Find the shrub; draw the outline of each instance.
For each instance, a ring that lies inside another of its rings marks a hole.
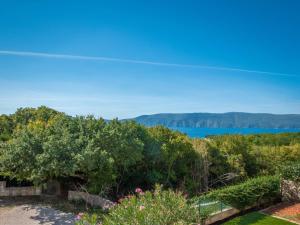
[[[95,225],[100,224],[102,223],[98,223],[98,216],[95,214],[90,215],[90,214],[79,213],[76,217],[76,220],[75,225]]]
[[[144,193],[140,189],[136,189],[137,195],[129,196],[121,200],[120,204],[116,205],[110,212],[107,216],[105,216],[103,221],[103,225],[110,225],[114,224],[131,225],[138,224],[142,225],[151,224],[159,225],[172,224],[185,225],[196,224],[200,223],[200,219],[198,210],[187,203],[187,201],[181,193],[177,192],[177,193],[170,190],[164,191],[161,190],[161,187],[157,186],[154,192],[152,193],[148,191]]]
[[[272,201],[279,197],[280,193],[280,182],[279,177],[275,176],[263,176],[265,177],[252,178],[243,183],[226,187],[224,188],[215,190],[204,196],[207,198],[211,198],[222,202],[238,209],[245,209],[245,208],[259,205],[263,203],[267,203]]]
[[[300,163],[292,165],[291,165],[284,168],[281,173],[283,179],[295,181],[300,182]]]

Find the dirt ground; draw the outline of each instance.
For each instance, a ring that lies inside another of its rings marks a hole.
[[[66,213],[55,209],[49,206],[39,203],[30,201],[5,199],[0,199],[0,225],[41,225],[39,224],[48,225],[70,225],[75,224],[75,218],[74,214],[70,213]]]
[[[298,224],[300,224],[300,203],[289,203],[285,202],[287,203],[280,203],[265,210],[263,210],[263,212],[268,214],[271,215],[287,219]]]

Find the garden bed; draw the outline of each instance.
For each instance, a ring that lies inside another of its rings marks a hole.
[[[295,203],[283,202],[285,203],[280,203],[274,206],[270,207],[265,210],[262,211],[265,213],[274,216],[279,217],[290,220],[291,221],[300,224],[300,203]]]

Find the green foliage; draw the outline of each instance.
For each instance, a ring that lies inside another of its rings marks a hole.
[[[238,209],[243,209],[264,203],[270,202],[276,199],[280,194],[280,184],[279,177],[275,176],[265,176],[263,177],[253,178],[246,181],[240,184],[234,185],[212,191],[203,197],[207,198],[215,199]]]
[[[15,127],[17,126],[21,126],[26,125],[31,122],[34,121],[41,121],[46,122],[52,118],[59,114],[64,114],[49,108],[45,106],[41,106],[37,108],[20,108],[11,116],[14,122]]]
[[[295,163],[300,161],[300,145],[299,143],[295,143],[290,145],[284,146],[255,146],[253,149],[253,155],[255,155],[256,159],[257,167],[259,170],[261,174],[274,174],[280,172],[281,168],[286,166],[287,165]]]
[[[283,179],[290,180],[298,182],[300,182],[300,163],[296,163],[298,164],[295,164],[284,167],[281,173]]]
[[[137,196],[130,196],[122,200],[120,204],[116,205],[110,212],[107,216],[104,217],[103,224],[106,225],[118,224],[127,225],[143,225],[154,224],[159,225],[172,224],[185,225],[196,224],[200,222],[200,219],[198,211],[195,207],[191,207],[187,202],[183,195],[179,192],[174,192],[170,190],[162,191],[160,187],[157,187],[153,193],[149,192],[141,193],[137,194]]]
[[[54,178],[63,181],[67,178],[79,178],[90,193],[103,194],[122,195],[131,190],[136,186],[152,188],[155,183],[162,183],[167,187],[180,188],[191,192],[198,180],[192,178],[190,173],[197,156],[187,136],[163,127],[146,128],[131,121],[122,121],[114,120],[107,122],[102,119],[97,119],[91,116],[83,117],[70,117],[45,107],[40,107],[36,109],[30,108],[19,109],[15,114],[8,116],[2,116],[0,121],[8,126],[3,126],[0,134],[4,137],[8,133],[7,140],[0,145],[0,173],[21,180],[28,180],[38,184]]]
[[[1,149],[1,170],[7,172],[12,177],[20,179],[26,179],[38,183],[45,180],[60,177],[68,176],[74,174],[77,169],[75,161],[75,156],[77,151],[76,144],[73,140],[71,131],[70,131],[68,126],[64,126],[69,123],[70,118],[58,115],[48,123],[39,120],[31,122],[26,126],[21,129],[17,129],[14,133],[12,139],[4,144]]]
[[[13,122],[12,118],[6,115],[0,115],[0,142],[2,141],[6,141],[10,139],[13,131]]]
[[[11,139],[13,134],[15,130],[17,130],[27,125],[31,122],[35,121],[46,122],[50,120],[52,118],[59,114],[64,114],[51,109],[44,106],[41,106],[36,109],[34,108],[19,108],[14,114],[10,115],[0,115],[0,141],[7,141]]]
[[[285,146],[292,145],[296,143],[300,143],[300,133],[298,132],[294,132],[296,133],[288,133],[268,134],[262,134],[248,135],[246,136],[249,142],[252,143],[257,146]]]
[[[77,221],[76,220],[75,225],[95,225],[99,224],[98,222],[98,218],[97,214],[93,214],[91,215],[86,213],[84,214],[78,214],[77,219],[76,217]]]
[[[149,129],[151,144],[147,147],[148,152],[146,152],[145,157],[148,163],[147,168],[148,171],[146,176],[147,176],[149,180],[151,185],[158,183],[163,184],[167,187],[185,186],[190,182],[191,178],[191,174],[190,174],[192,165],[197,159],[197,155],[192,146],[189,139],[184,135],[178,132],[171,131],[171,130],[161,126],[157,126]]]
[[[260,175],[273,175],[279,172],[280,168],[293,162],[300,161],[300,133],[288,133],[284,134],[268,134],[246,135],[230,135],[214,136],[209,139],[209,144],[208,155],[211,165],[209,168],[210,181],[216,179],[223,174],[232,172],[236,174],[240,180],[250,177],[254,177]]]
[[[94,135],[87,137],[88,141],[81,156],[81,171],[87,175],[88,179],[88,186],[90,191],[96,194],[106,192],[111,187],[115,185],[118,190],[123,178],[129,173],[131,168],[141,162],[143,158],[143,154],[144,146],[143,139],[146,132],[144,128],[132,122],[126,122],[122,123],[118,120],[114,120],[109,123],[105,123],[100,126],[97,126],[97,131]]]
[[[216,136],[205,139],[190,139],[185,135],[162,126],[148,128],[134,122],[126,121],[96,119],[92,116],[82,117],[72,117],[43,106],[36,108],[21,108],[11,115],[0,115],[0,175],[30,181],[39,184],[51,179],[66,180],[83,185],[87,191],[95,194],[108,195],[114,197],[125,195],[137,186],[151,190],[156,183],[162,184],[167,188],[178,189],[191,195],[196,195],[207,190],[261,175],[273,175],[281,168],[288,164],[300,161],[300,133],[252,135],[230,135]],[[226,174],[233,174],[234,179],[220,179]]]
[[[251,176],[257,174],[256,167],[256,162],[254,157],[251,153],[252,145],[248,143],[246,136],[238,135],[225,135],[213,138],[214,142],[212,144],[214,147],[220,149],[220,152],[227,156],[226,161],[229,166],[229,171],[237,174],[242,177]]]

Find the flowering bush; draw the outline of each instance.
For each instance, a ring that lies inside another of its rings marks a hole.
[[[101,225],[100,221],[99,223],[98,220],[98,216],[96,214],[88,215],[90,214],[79,213],[76,217],[76,223],[74,224],[79,225]]]
[[[137,188],[136,187],[135,192],[139,194],[143,193],[142,189],[141,188]]]
[[[104,217],[103,221],[103,225],[113,225],[117,224],[128,225],[153,225],[151,224],[160,225],[170,224],[175,225],[183,225],[200,224],[199,211],[194,207],[190,206],[185,198],[182,193],[177,193],[170,190],[164,191],[158,186],[153,193],[148,191],[144,192],[139,188],[136,189],[136,195],[132,195],[125,198],[121,199],[119,204],[112,208],[108,215]]]

